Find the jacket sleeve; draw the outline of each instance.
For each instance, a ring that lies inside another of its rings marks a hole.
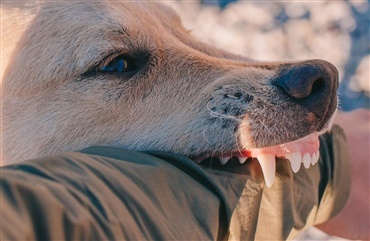
[[[320,159],[318,164],[307,169],[302,166],[298,173],[293,174],[287,160],[278,160],[275,181],[271,188],[266,188],[263,184],[263,178],[255,178],[254,174],[233,174],[199,165],[187,158],[165,153],[143,153],[108,147],[96,147],[76,152],[41,158],[1,168],[0,184],[1,218],[1,240],[228,240],[281,240],[290,239],[309,226],[326,221],[338,213],[344,205],[349,195],[350,179],[349,157],[345,137],[342,130],[335,125],[331,132],[320,137]],[[255,169],[260,167],[252,163]]]
[[[3,167],[1,171],[0,193],[1,209],[1,240],[152,240],[226,240],[228,233],[228,219],[238,200],[238,190],[242,190],[245,180],[236,178],[233,182],[221,176],[215,178],[207,173],[198,165],[191,160],[183,157],[167,155],[166,160],[147,154],[115,148],[103,147],[96,147],[81,151],[31,160],[15,165]]]

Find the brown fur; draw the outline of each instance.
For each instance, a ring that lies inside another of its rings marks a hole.
[[[2,56],[4,60],[2,91],[2,155],[7,164],[44,155],[77,150],[90,146],[103,145],[122,147],[137,150],[159,150],[194,157],[278,144],[300,138],[316,130],[321,120],[309,111],[278,94],[276,89],[269,84],[284,63],[263,63],[215,49],[196,40],[182,27],[180,19],[173,10],[166,6],[154,3],[103,1],[74,1],[35,3],[2,3]],[[148,56],[148,64],[132,77],[118,74],[96,72],[95,69],[102,65],[107,56],[122,54]],[[12,14],[20,15],[16,21]]]

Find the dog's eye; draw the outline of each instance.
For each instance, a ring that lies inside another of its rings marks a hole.
[[[84,75],[97,74],[111,74],[121,76],[126,78],[130,78],[136,75],[140,71],[145,71],[149,62],[149,57],[150,57],[148,53],[143,51],[135,52],[128,54],[124,54],[118,55],[116,54],[103,58],[104,60],[97,65],[92,69],[88,70]]]
[[[127,58],[125,58],[122,56],[117,58],[116,58],[111,61],[107,64],[102,66],[100,69],[100,71],[105,72],[116,72],[121,73],[128,72],[136,70],[136,65],[134,61]]]

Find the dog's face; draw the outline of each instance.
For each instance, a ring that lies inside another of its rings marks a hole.
[[[317,134],[326,130],[337,105],[337,71],[331,64],[318,60],[290,63],[263,63],[215,49],[196,40],[182,26],[179,18],[173,10],[163,5],[152,3],[104,1],[100,2],[72,2],[46,3],[40,6],[19,40],[6,71],[3,83],[3,154],[5,161],[12,162],[44,155],[76,150],[91,146],[102,145],[121,147],[136,150],[153,150],[170,152],[201,160],[210,156],[219,157],[222,162],[236,155],[242,163],[248,157],[271,160],[271,156],[283,156],[297,152],[315,157],[317,150]],[[303,138],[303,140],[285,145],[290,150],[276,149],[278,145]]]

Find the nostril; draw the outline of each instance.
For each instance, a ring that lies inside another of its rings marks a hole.
[[[324,89],[325,85],[325,80],[322,78],[317,79],[313,84],[312,87],[311,94],[322,91]]]
[[[277,87],[281,90],[278,92],[289,98],[289,100],[301,106],[307,110],[313,113],[321,120],[326,121],[326,117],[331,115],[331,113],[335,110],[337,102],[337,96],[336,92],[338,87],[338,73],[335,67],[331,64],[322,60],[311,60],[289,64],[283,64],[276,76],[272,81],[271,84]]]

